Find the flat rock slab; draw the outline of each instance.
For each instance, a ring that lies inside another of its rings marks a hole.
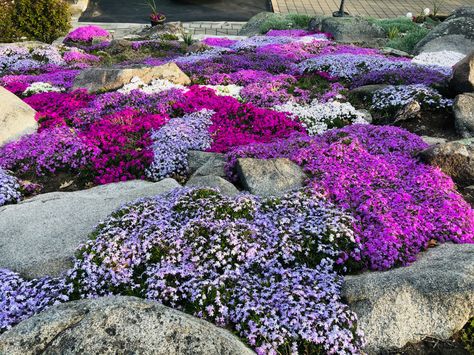
[[[243,187],[252,194],[262,196],[281,196],[289,191],[302,188],[307,177],[300,167],[288,159],[284,158],[263,160],[264,159],[244,158],[239,158],[237,162],[236,168],[238,176]]]
[[[361,329],[365,332],[367,343],[366,351],[370,354],[401,348],[409,342],[416,343],[427,337],[439,339],[448,339],[463,327],[474,314],[474,244],[455,245],[451,244],[443,244],[419,255],[419,259],[411,265],[383,272],[367,272],[360,275],[346,277],[343,289],[343,295],[352,310],[356,312]]]
[[[469,138],[474,137],[474,93],[467,93],[459,95],[455,98],[453,106],[453,110],[455,118],[455,125],[457,132],[465,138]],[[473,62],[473,70],[474,68],[474,60]],[[473,77],[474,80],[474,74]]]
[[[38,126],[35,117],[36,111],[31,107],[15,95],[9,91],[0,86],[0,146],[8,142],[19,138],[24,135],[36,132]]]
[[[453,68],[453,75],[450,81],[450,87],[453,92],[458,93],[474,92],[474,49],[472,52],[456,64]]]
[[[8,205],[0,208],[0,268],[5,268],[17,272],[28,278],[35,278],[43,276],[59,276],[72,266],[72,258],[77,247],[88,239],[89,235],[98,223],[123,204],[144,197],[152,196],[167,192],[180,186],[174,179],[166,179],[156,183],[147,182],[139,180],[99,186],[91,189],[73,192],[56,192],[39,195],[15,205]]]
[[[55,306],[21,323],[0,336],[0,353],[12,355],[40,354],[144,354],[167,355],[187,354],[200,355],[249,355],[254,353],[230,333],[207,322],[164,306],[156,302],[132,297],[105,297],[96,299],[75,301]]]
[[[189,77],[174,63],[167,63],[159,66],[149,67],[117,68],[90,68],[83,71],[77,76],[74,82],[73,89],[85,88],[90,92],[99,92],[115,90],[120,88],[131,81],[133,77],[138,77],[143,83],[148,84],[155,79],[165,79],[173,83],[183,85],[189,85],[191,82]]]

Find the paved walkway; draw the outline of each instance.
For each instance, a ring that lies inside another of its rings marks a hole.
[[[379,18],[391,18],[401,16],[405,16],[407,12],[411,12],[415,14],[422,12],[424,8],[428,8],[433,9],[434,0],[345,0],[345,10],[353,15],[367,16]],[[299,13],[313,15],[330,15],[339,8],[340,0],[271,0],[274,12],[281,13]],[[469,5],[474,6],[474,0],[437,0],[436,2],[440,4],[440,13],[448,14],[457,7],[464,5]]]

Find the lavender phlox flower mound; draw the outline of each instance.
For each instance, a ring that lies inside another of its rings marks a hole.
[[[50,45],[41,46],[33,49],[29,49],[25,47],[14,45],[9,45],[0,47],[0,74],[13,73],[25,73],[33,70],[37,70],[48,65],[61,66],[65,65],[65,61],[63,60],[58,48],[54,46]]]
[[[163,178],[173,176],[185,174],[188,168],[187,159],[188,150],[205,150],[211,147],[212,140],[208,129],[212,123],[211,118],[214,112],[209,110],[201,110],[184,116],[179,118],[174,118],[158,130],[152,133],[154,159],[151,165],[146,172],[147,177],[153,180],[157,181]]]
[[[439,74],[440,79],[447,79],[451,74],[451,69],[445,67],[420,65],[409,61],[405,58],[391,58],[380,55],[341,54],[329,54],[308,59],[299,64],[298,67],[301,73],[308,72],[324,72],[335,78],[346,80],[352,80],[367,74],[382,74],[395,71],[418,70],[423,73],[425,71],[433,71]]]
[[[330,128],[341,127],[350,124],[366,124],[367,122],[364,118],[364,114],[355,109],[350,103],[341,103],[337,101],[319,102],[317,100],[313,100],[310,104],[300,104],[289,102],[285,104],[276,106],[273,109],[277,111],[289,113],[295,120],[300,121],[306,129],[308,134],[312,136],[322,133]]]
[[[0,269],[0,333],[11,328],[12,326],[53,305],[65,302],[69,300],[68,294],[70,290],[66,283],[63,279],[46,278],[30,280],[25,280],[18,274],[8,270]]]
[[[21,198],[20,187],[18,180],[13,176],[8,173],[0,167],[0,207],[8,203],[12,203],[19,202],[20,198]],[[1,325],[0,326],[1,331]],[[1,320],[0,323],[1,324]]]
[[[356,316],[340,300],[342,278],[337,275],[335,260],[339,259],[344,250],[359,248],[352,229],[352,218],[326,201],[306,191],[293,192],[279,198],[262,199],[245,193],[234,198],[221,195],[217,190],[205,188],[193,189],[184,188],[124,206],[99,225],[91,240],[78,249],[76,262],[68,277],[75,288],[74,292],[82,297],[94,297],[112,294],[130,294],[149,298],[233,330],[260,354],[359,354],[363,341],[356,324]]]
[[[437,109],[451,107],[454,100],[445,98],[436,90],[423,84],[415,84],[409,85],[389,86],[375,92],[372,98],[372,104],[371,108],[375,110],[386,110],[399,109],[414,101],[418,102],[423,107]]]
[[[451,68],[453,66],[458,62],[463,59],[466,55],[462,53],[452,51],[442,50],[444,51],[429,52],[425,52],[421,53],[413,58],[411,62],[424,65],[432,65]]]

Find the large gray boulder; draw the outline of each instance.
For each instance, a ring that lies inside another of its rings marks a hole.
[[[455,182],[463,186],[474,185],[474,138],[461,140],[448,142],[434,145],[419,153],[419,157],[425,162],[433,166],[437,166],[445,173],[451,176]]]
[[[230,333],[207,322],[164,306],[156,302],[132,297],[106,297],[104,298],[75,301],[55,306],[26,320],[0,336],[0,353],[12,355],[45,354],[134,354],[179,355],[191,354],[202,355],[249,355],[254,353]]]
[[[467,93],[459,95],[455,98],[453,106],[453,110],[455,118],[455,125],[457,132],[465,138],[469,138],[474,136],[474,93]]]
[[[35,117],[36,111],[11,92],[0,86],[0,146],[10,141],[15,140],[27,134],[30,134],[35,132],[38,126]]]
[[[186,184],[187,187],[208,187],[217,188],[223,195],[232,196],[236,196],[239,192],[238,190],[233,184],[219,176],[211,175],[207,176],[195,176],[191,177],[189,181]]]
[[[261,34],[260,29],[261,25],[265,22],[272,18],[279,19],[284,17],[284,15],[271,12],[261,12],[249,19],[245,25],[241,28],[238,34],[240,36],[253,36]]]
[[[115,68],[90,68],[83,71],[77,76],[74,82],[73,89],[85,88],[90,92],[99,92],[115,90],[120,88],[131,81],[135,77],[139,78],[143,83],[148,84],[155,79],[165,79],[173,83],[183,85],[189,85],[191,82],[189,77],[174,63],[167,63],[159,66],[147,67]]]
[[[264,196],[282,196],[287,192],[293,190],[302,188],[307,177],[300,167],[288,159],[284,158],[266,160],[250,158],[239,158],[237,161],[236,170],[240,181],[243,187],[251,193],[255,195]]]
[[[474,6],[466,6],[455,10],[447,19],[432,30],[415,46],[414,53],[419,54],[424,52],[454,51],[468,55],[474,47]]]
[[[450,81],[450,87],[453,92],[458,93],[474,92],[474,49],[472,52],[459,62],[454,65],[453,70],[453,75]]]
[[[161,194],[180,186],[174,179],[166,179],[156,183],[146,182],[141,180],[103,185],[87,190],[72,192],[56,192],[39,195],[15,205],[8,205],[0,208],[0,268],[6,268],[18,272],[28,278],[35,278],[47,275],[52,276],[59,276],[71,267],[75,250],[79,245],[87,240],[89,235],[98,223],[123,204],[141,198]]]
[[[360,275],[346,277],[343,289],[343,295],[350,307],[358,315],[358,324],[365,333],[367,344],[366,350],[370,355],[402,347],[410,342],[416,343],[428,337],[444,340],[449,338],[461,329],[474,315],[474,245],[466,244],[462,245],[446,244],[428,250],[420,255],[417,261],[410,266],[398,268],[383,272],[366,272]]]
[[[346,17],[328,17],[322,20],[321,26],[322,32],[331,33],[336,41],[347,43],[372,43],[378,39],[386,37],[382,28],[371,23],[365,19],[360,17],[353,17],[350,16]]]

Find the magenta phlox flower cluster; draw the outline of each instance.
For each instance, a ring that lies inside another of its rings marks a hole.
[[[363,262],[371,269],[382,270],[398,265],[405,265],[415,260],[418,253],[426,248],[431,238],[441,242],[474,243],[474,211],[456,190],[453,181],[437,168],[425,165],[413,158],[413,154],[427,147],[421,138],[395,127],[379,127],[368,125],[352,125],[344,128],[330,131],[310,139],[298,137],[288,140],[265,144],[256,144],[238,148],[228,155],[230,171],[238,156],[246,156],[264,158],[287,157],[301,165],[312,177],[309,185],[317,192],[326,196],[337,205],[352,212],[356,220],[356,232],[363,244],[362,253]]]
[[[335,262],[346,248],[357,249],[358,244],[353,235],[351,218],[326,201],[304,191],[291,193],[279,199],[262,199],[249,195],[241,195],[235,198],[225,197],[214,189],[178,189],[166,194],[127,205],[103,222],[94,234],[95,238],[79,248],[75,265],[69,276],[77,292],[85,298],[111,294],[132,294],[144,296],[232,329],[260,354],[287,353],[318,353],[318,348],[329,354],[358,354],[363,341],[356,325],[356,316],[340,300],[341,279],[335,272]]]
[[[72,31],[65,37],[64,42],[66,44],[73,42],[84,44],[89,43],[87,44],[92,44],[92,42],[100,42],[107,41],[111,39],[111,34],[106,30],[98,26],[91,25],[79,27]]]
[[[200,41],[204,44],[211,47],[220,47],[229,48],[238,41],[236,40],[219,37],[208,37]]]
[[[51,85],[65,89],[70,89],[76,76],[79,74],[79,70],[62,69],[60,70],[34,75],[35,74],[27,75],[7,75],[0,78],[0,85],[4,86],[8,90],[16,94],[22,93],[31,83],[38,82],[43,82],[51,84]]]

